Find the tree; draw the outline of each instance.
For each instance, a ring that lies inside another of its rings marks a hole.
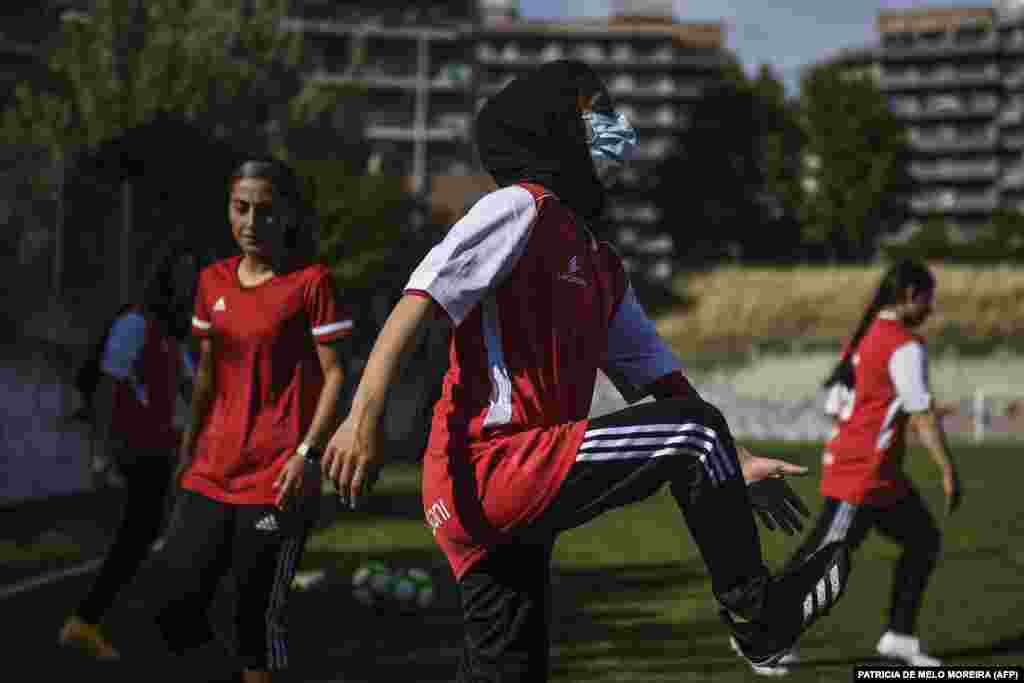
[[[301,89],[301,79],[296,69],[301,47],[297,36],[280,31],[277,25],[286,8],[285,0],[248,0],[239,4],[207,0],[97,0],[89,14],[65,14],[48,59],[49,72],[59,88],[41,88],[29,82],[17,86],[14,106],[6,109],[2,127],[7,138],[35,141],[59,158],[68,153],[99,149],[100,145],[166,112],[250,148],[265,142],[266,122]]]
[[[890,111],[886,99],[872,76],[853,72],[836,63],[823,63],[811,69],[802,82],[800,101],[802,121],[807,140],[804,159],[808,162],[805,199],[801,211],[805,240],[819,245],[835,260],[866,260],[875,255],[878,237],[897,228],[906,217],[905,196],[911,184],[908,170],[909,148],[906,129]]]
[[[673,235],[677,245],[687,245],[679,257],[697,262],[729,256],[763,260],[790,258],[799,241],[794,219],[796,207],[792,168],[799,158],[800,132],[786,99],[784,87],[768,67],[762,67],[755,81],[747,78],[739,64],[731,64],[720,83],[706,91],[693,108],[689,127],[680,134],[676,152],[656,169],[658,181],[651,197],[661,210],[661,230]]]

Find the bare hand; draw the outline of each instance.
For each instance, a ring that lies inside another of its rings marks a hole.
[[[783,478],[788,475],[802,476],[807,474],[808,469],[785,461],[755,456],[745,448],[737,446],[737,451],[752,507],[769,530],[780,530],[791,535],[803,529],[802,519],[810,515],[809,510],[797,494]]]
[[[314,467],[309,467],[304,457],[293,453],[281,470],[272,487],[277,493],[274,504],[281,510],[287,509],[291,500],[297,496],[303,498],[311,494],[318,481]],[[310,471],[307,474],[307,466]]]
[[[361,428],[347,418],[332,436],[324,452],[321,462],[324,475],[333,481],[342,502],[355,509],[360,505],[364,497],[368,496],[377,477],[383,456],[379,448],[375,427]]]
[[[754,455],[744,447],[737,445],[737,452],[745,482],[749,485],[767,478],[782,478],[786,476],[805,476],[808,472],[808,468],[781,460],[760,457]]]

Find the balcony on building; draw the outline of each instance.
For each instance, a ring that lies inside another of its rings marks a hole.
[[[637,159],[641,161],[655,161],[664,158],[672,150],[673,140],[669,137],[654,137],[646,140],[641,139],[639,145],[637,152]]]
[[[1016,152],[1024,151],[1024,132],[1014,132],[1002,135],[1002,144],[1004,148]]]
[[[917,69],[902,69],[886,68],[880,79],[880,87],[884,90],[900,90],[916,88],[923,86],[922,76]]]
[[[527,65],[531,64],[540,56],[538,51],[529,49],[515,41],[507,41],[503,43],[493,43],[484,41],[478,44],[476,48],[476,57],[481,63],[495,66],[504,65],[508,66]]]
[[[637,100],[658,100],[662,101],[675,100],[691,100],[699,97],[702,90],[701,86],[702,82],[696,79],[677,79],[670,75],[665,74],[660,76],[640,78],[633,76],[632,87],[627,87],[626,82],[622,83],[617,91],[613,93],[617,98]]]
[[[1014,54],[1024,54],[1024,27],[1018,27],[1004,34],[1002,45],[1004,52]]]
[[[598,65],[602,64],[606,61],[606,57],[604,48],[600,43],[594,42],[585,42],[575,46],[574,51],[574,57],[591,65]]]
[[[936,152],[978,151],[995,149],[999,140],[998,132],[991,126],[967,131],[958,129],[952,126],[944,126],[935,132],[923,132],[918,129],[912,129],[910,133],[910,140],[913,147],[919,151]]]
[[[499,58],[499,52],[493,44],[486,42],[479,42],[476,47],[476,56],[477,60],[483,63],[487,63],[497,61]]]
[[[1000,42],[997,32],[988,30],[973,30],[956,32],[931,32],[915,34],[889,34],[883,39],[884,57],[887,61],[916,61],[921,59],[948,56],[962,57],[973,55],[994,55],[1000,51]]]
[[[498,61],[506,63],[517,63],[529,60],[527,55],[522,51],[517,43],[513,42],[509,42],[502,47],[498,57]]]
[[[372,140],[391,141],[408,141],[415,139],[414,118],[411,112],[393,111],[378,111],[367,113],[366,124],[366,137]]]
[[[614,96],[629,95],[633,93],[636,89],[636,80],[632,74],[623,73],[613,77],[607,85],[610,94]]]
[[[1003,82],[1007,90],[1014,91],[1024,88],[1024,64],[1018,64],[1015,68],[1010,71],[1005,77]]]
[[[467,141],[471,138],[472,118],[467,112],[444,112],[434,115],[429,119],[427,136],[429,140],[436,141],[446,140],[451,141]]]
[[[919,182],[980,181],[992,181],[999,173],[999,162],[994,159],[985,159],[978,161],[964,161],[946,159],[934,162],[927,162],[921,161],[910,163],[910,174]]]
[[[1024,163],[1017,163],[1006,170],[1000,180],[1000,185],[1007,189],[1019,190],[1024,189]]]
[[[1000,107],[1000,97],[990,93],[972,95],[943,93],[921,99],[916,97],[894,97],[891,101],[891,109],[900,118],[912,120],[933,120],[975,118],[989,119]]]
[[[912,210],[919,213],[963,213],[992,212],[998,207],[999,203],[998,193],[991,190],[984,191],[960,192],[951,188],[913,197],[911,203]]]
[[[610,208],[610,214],[613,220],[619,223],[633,223],[645,225],[649,225],[658,221],[661,216],[660,211],[653,204],[618,204]]]
[[[463,62],[450,62],[440,65],[431,76],[431,88],[438,90],[465,90],[471,87],[473,71],[471,65]]]
[[[886,68],[880,80],[880,85],[883,90],[925,90],[939,87],[972,88],[985,86],[998,87],[1005,81],[996,64],[988,64],[981,67],[957,67],[951,64],[929,68],[908,68],[904,69]]]
[[[545,45],[540,54],[541,61],[545,63],[559,60],[564,58],[566,54],[565,48],[559,43],[552,42]]]
[[[1000,126],[1006,128],[1015,127],[1024,124],[1024,94],[1014,94],[1007,97],[1003,103],[1003,107],[998,116],[995,122]]]
[[[310,35],[358,37],[370,39],[401,39],[408,40],[425,39],[433,41],[458,41],[462,34],[461,28],[438,25],[392,24],[385,23],[378,17],[370,15],[367,19],[320,19],[291,16],[282,19],[279,25],[282,30]]]
[[[955,84],[961,87],[986,86],[993,86],[1000,85],[1003,79],[998,65],[993,63],[990,63],[979,66],[962,66],[956,71],[955,80]]]
[[[636,52],[633,46],[628,43],[618,43],[612,46],[611,55],[611,61],[616,64],[621,65],[631,65],[638,61]]]

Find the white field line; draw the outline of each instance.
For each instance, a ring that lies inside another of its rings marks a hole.
[[[102,564],[103,558],[97,558],[82,564],[61,570],[49,572],[38,576],[23,580],[14,584],[0,588],[0,600],[4,600],[15,596],[71,577],[96,571]]]

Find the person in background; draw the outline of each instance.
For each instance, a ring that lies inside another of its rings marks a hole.
[[[246,683],[266,683],[288,667],[286,608],[288,594],[316,513],[320,490],[319,467],[312,464],[334,425],[343,376],[341,344],[353,328],[351,314],[338,302],[331,271],[314,260],[314,215],[302,194],[299,179],[286,164],[270,157],[244,161],[230,177],[228,212],[231,231],[241,253],[206,267],[200,275],[191,327],[200,347],[191,405],[192,417],[181,444],[175,480],[181,486],[161,554],[165,591],[152,602],[157,623],[171,651],[180,655],[217,640],[206,615],[221,578],[230,576],[234,588],[237,673]]]
[[[855,550],[874,529],[903,549],[894,570],[887,625],[876,647],[878,654],[914,666],[939,666],[941,661],[925,652],[917,635],[917,619],[926,587],[940,553],[941,534],[931,513],[903,469],[908,428],[912,428],[940,471],[948,516],[959,507],[962,497],[961,481],[944,432],[937,404],[929,385],[926,342],[915,331],[933,311],[936,283],[931,271],[921,263],[905,259],[888,269],[840,361],[824,384],[829,391],[825,410],[837,423],[825,445],[821,483],[824,506],[813,529],[789,563],[796,566],[823,544],[843,539]]]
[[[122,589],[131,581],[158,538],[165,517],[167,496],[181,434],[174,424],[177,394],[188,372],[179,340],[188,324],[187,307],[181,306],[181,290],[174,274],[182,253],[170,243],[157,260],[153,274],[144,286],[140,303],[121,308],[79,374],[78,385],[100,436],[100,441],[123,480],[124,500],[123,518],[91,588],[61,628],[58,638],[60,645],[78,648],[101,660],[117,660],[121,655],[101,630],[101,622]]]

